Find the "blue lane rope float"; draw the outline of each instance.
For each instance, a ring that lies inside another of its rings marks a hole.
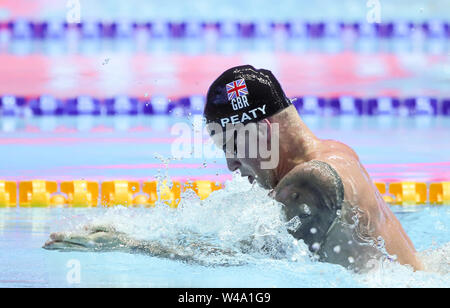
[[[219,22],[183,21],[184,22],[161,21],[135,22],[129,21],[115,21],[111,22],[93,21],[83,21],[77,24],[69,24],[63,21],[33,21],[22,19],[17,19],[0,23],[0,29],[9,39],[59,39],[64,37],[69,33],[78,35],[81,39],[104,38],[127,38],[132,37],[139,32],[143,32],[153,38],[163,37],[182,38],[203,37],[206,33],[214,32],[221,37],[257,38],[268,37],[280,32],[294,38],[302,37],[311,38],[340,37],[351,33],[358,37],[391,38],[399,38],[410,37],[419,33],[428,38],[450,38],[450,22],[437,20],[419,22],[397,21],[370,24],[364,21],[358,22],[331,21],[325,22],[311,22],[299,20],[280,22],[261,21],[257,22],[231,22],[227,21]]]
[[[202,114],[205,98],[199,95],[195,95],[176,99],[169,99],[163,96],[146,97],[140,98],[124,96],[103,99],[86,96],[62,99],[46,95],[38,97],[23,97],[3,94],[0,98],[0,116],[17,116],[32,115],[36,116],[49,115],[59,116],[64,115],[90,115],[94,116],[107,115],[163,115],[186,116],[194,114]],[[375,116],[380,115],[405,116],[419,116],[423,115],[434,116],[450,116],[450,98],[439,98],[423,96],[417,97],[398,98],[392,97],[362,98],[347,96],[331,98],[327,98],[312,96],[305,96],[292,99],[294,104],[301,115],[352,115],[357,116],[366,115]]]

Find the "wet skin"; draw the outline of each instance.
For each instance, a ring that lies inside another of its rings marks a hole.
[[[274,190],[275,199],[283,204],[287,222],[297,216],[301,223],[297,230],[289,230],[295,238],[303,240],[308,246],[311,252],[321,261],[339,264],[345,267],[359,271],[363,270],[369,259],[380,256],[379,252],[368,244],[363,245],[362,240],[356,236],[355,230],[352,224],[345,223],[342,217],[342,210],[344,206],[344,188],[341,178],[331,166],[321,161],[311,161],[296,167],[283,178]]]
[[[289,172],[277,185],[274,190],[276,200],[284,204],[284,208],[288,221],[298,215],[302,223],[298,230],[292,233],[296,238],[304,240],[312,252],[316,253],[320,260],[341,265],[360,271],[365,270],[369,259],[377,258],[383,253],[376,247],[384,244],[388,253],[397,256],[399,263],[412,265],[416,269],[421,269],[421,265],[415,255],[415,249],[399,222],[382,198],[353,150],[340,142],[328,140],[321,140],[314,151],[306,158],[306,162],[299,165]]]

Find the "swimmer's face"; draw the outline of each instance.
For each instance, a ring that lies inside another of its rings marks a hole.
[[[274,169],[262,168],[262,161],[267,161],[267,159],[262,160],[258,147],[258,141],[265,140],[264,142],[267,142],[267,136],[262,136],[260,132],[261,128],[253,124],[248,124],[236,130],[236,126],[219,136],[211,132],[211,125],[208,129],[210,134],[213,139],[215,144],[225,152],[228,169],[233,172],[239,170],[242,177],[248,177],[250,183],[256,182],[264,188],[269,189],[273,189],[276,185]],[[263,129],[267,129],[265,126]]]
[[[250,183],[252,183],[256,180],[257,183],[266,189],[272,189],[276,186],[274,174],[274,171],[269,169],[260,169],[261,164],[260,160],[256,158],[239,158],[235,157],[233,158],[227,158],[227,165],[229,170],[234,171],[239,170],[242,177],[248,177]]]

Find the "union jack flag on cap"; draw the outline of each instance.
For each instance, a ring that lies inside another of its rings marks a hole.
[[[235,98],[244,95],[248,95],[249,93],[244,79],[239,79],[237,80],[227,84],[226,87],[228,96],[228,100],[230,101]]]

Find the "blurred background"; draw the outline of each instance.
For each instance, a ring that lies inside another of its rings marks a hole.
[[[342,0],[338,2],[331,0],[318,0],[313,2],[290,0],[281,0],[276,2],[267,0],[249,0],[244,2],[233,0],[228,1],[208,0],[183,1],[179,0],[154,0],[150,1],[134,0],[125,1],[115,0],[98,0],[86,1],[80,0],[82,19],[93,19],[107,21],[112,21],[120,19],[129,19],[144,22],[154,19],[169,19],[174,21],[201,20],[212,22],[223,20],[238,20],[245,21],[266,20],[284,22],[289,19],[308,19],[312,21],[322,21],[326,18],[353,22],[364,20],[370,6],[377,1],[357,0]],[[448,2],[444,0],[397,0],[385,1],[381,0],[382,21],[394,21],[400,18],[410,21],[421,21],[433,19],[445,20],[448,16]],[[37,19],[65,19],[68,8],[76,1],[44,0],[2,0],[2,19],[22,17]]]
[[[171,148],[177,136],[171,133],[171,126],[180,122],[191,124],[200,117],[209,84],[223,71],[231,66],[247,64],[272,70],[308,125],[321,138],[338,139],[354,148],[374,180],[389,182],[403,180],[432,182],[450,180],[449,142],[450,130],[450,4],[448,0],[355,0],[279,1],[259,0],[237,1],[197,0],[193,1],[39,0],[0,0],[0,178],[13,181],[40,178],[59,181],[79,179],[103,180],[120,179],[148,180],[164,173],[176,179],[205,179],[223,181],[231,177],[222,158],[191,157],[173,161]]]

